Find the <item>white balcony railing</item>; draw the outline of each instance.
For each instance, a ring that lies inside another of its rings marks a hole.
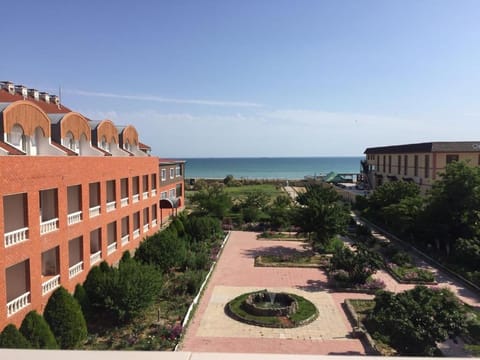
[[[71,225],[76,223],[81,222],[82,218],[82,211],[78,211],[70,214],[69,213],[67,218],[68,224],[69,225]]]
[[[18,229],[4,234],[5,247],[8,247],[24,241],[28,240],[27,231],[28,233],[28,227]]]
[[[132,202],[135,203],[139,201],[139,194],[134,194],[132,198]]]
[[[129,236],[128,234],[124,236],[121,239],[121,245],[124,246],[129,242]]]
[[[107,212],[111,212],[111,211],[115,210],[116,206],[116,201],[111,201],[113,202],[108,202],[106,206],[106,210]]]
[[[151,196],[154,197],[156,196],[157,192],[157,190],[156,189],[152,189],[151,192]]]
[[[107,255],[109,255],[116,251],[117,247],[117,246],[116,242],[112,243],[107,246]]]
[[[128,205],[128,197],[124,198],[122,198],[121,201],[121,207],[124,207]]]
[[[147,223],[148,224],[144,224],[143,227],[143,233],[144,233],[148,232],[149,228],[149,224]]]
[[[133,238],[135,239],[139,237],[140,235],[140,229],[137,229],[133,231]]]
[[[142,199],[144,200],[148,198],[148,191],[144,192],[143,191]]]
[[[27,292],[7,303],[7,317],[8,317],[14,314],[24,308],[30,304],[30,292]]]
[[[95,264],[101,260],[101,251],[98,251],[90,255],[90,264],[91,266]]]
[[[153,228],[157,226],[157,219],[153,219],[151,223],[151,227]]]
[[[40,232],[42,235],[56,230],[58,229],[58,218],[53,218],[55,219],[48,220],[40,223]]]
[[[80,262],[69,268],[69,278],[73,278],[74,277],[83,271],[83,261]]]
[[[42,283],[42,295],[44,295],[50,292],[60,286],[60,275],[57,275]]]
[[[101,209],[100,205],[93,207],[89,209],[89,217],[92,218],[100,215],[100,207]]]

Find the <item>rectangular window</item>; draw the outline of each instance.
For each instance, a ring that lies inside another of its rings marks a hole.
[[[384,174],[386,170],[386,157],[387,156],[383,155],[383,170]]]
[[[182,176],[181,175],[181,168],[178,164],[175,169],[175,173],[176,177]]]
[[[161,199],[167,199],[167,192],[161,192]]]
[[[377,156],[376,161],[377,165],[376,163],[376,169],[379,170],[380,168],[380,156]]]
[[[429,172],[430,162],[429,164],[430,160],[429,155],[425,155],[425,178],[429,178]]]
[[[161,181],[165,181],[166,179],[166,175],[167,177],[166,173],[166,169],[161,169]]]
[[[170,168],[170,179],[174,179],[174,171],[175,169],[174,168]]]
[[[171,198],[175,198],[176,196],[176,191],[175,189],[171,189],[169,192],[169,197]]]
[[[414,176],[418,176],[418,155],[414,155]]]
[[[400,175],[401,173],[401,155],[398,155],[397,162],[397,174]]]
[[[388,173],[391,173],[392,165],[392,157],[390,154],[388,157]]]
[[[446,155],[446,163],[448,164],[459,160],[459,155],[457,154],[453,154],[455,155]]]
[[[404,173],[405,177],[407,175],[408,167],[408,155],[404,155]]]

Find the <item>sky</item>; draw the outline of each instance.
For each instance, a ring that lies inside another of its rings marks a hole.
[[[94,120],[109,119],[120,125],[132,124],[139,131],[141,141],[150,145],[154,155],[173,158],[205,157],[360,156],[367,147],[430,141],[474,141],[480,138],[480,1],[474,0],[289,0],[163,0],[43,1],[5,1],[2,5],[2,47],[0,61],[0,78],[57,95],[60,88],[62,103]]]

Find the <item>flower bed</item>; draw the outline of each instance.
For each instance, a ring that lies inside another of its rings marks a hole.
[[[389,274],[396,279],[399,283],[408,284],[418,284],[433,285],[438,283],[435,281],[434,274],[427,270],[415,267],[416,266],[408,265],[400,266],[394,263],[386,263],[385,267]]]
[[[324,267],[328,266],[329,262],[330,256],[326,255],[317,255],[285,254],[283,255],[264,255],[255,257],[255,266],[260,267],[296,267],[313,268]]]

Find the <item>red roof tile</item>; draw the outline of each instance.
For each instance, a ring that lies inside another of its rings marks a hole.
[[[17,93],[14,95],[10,94],[6,89],[0,89],[0,102],[7,102],[5,103],[13,102],[21,100],[25,100],[29,101],[38,106],[45,112],[48,114],[55,113],[67,113],[73,111],[61,104],[57,105],[53,103],[47,103],[43,100],[35,100],[33,97],[29,96],[24,99],[22,95]]]
[[[0,141],[0,148],[4,149],[4,150],[8,151],[9,155],[25,155],[25,153],[24,152],[9,144],[2,141]]]

